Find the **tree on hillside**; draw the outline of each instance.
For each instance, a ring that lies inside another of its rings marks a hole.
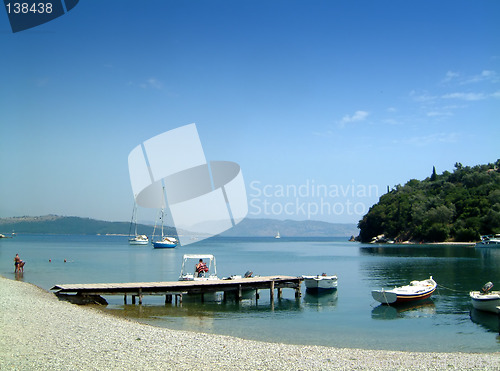
[[[432,174],[430,178],[431,181],[435,181],[437,178],[437,176],[435,166],[433,166],[433,169]]]

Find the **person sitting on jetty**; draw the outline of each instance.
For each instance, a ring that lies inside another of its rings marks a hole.
[[[203,259],[199,259],[199,263],[197,264],[196,265],[196,272],[199,278],[200,277],[204,277],[204,274],[209,271],[208,267],[207,267],[206,263],[203,262]]]

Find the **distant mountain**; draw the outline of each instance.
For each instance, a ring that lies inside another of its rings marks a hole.
[[[221,236],[230,236],[234,237],[238,236],[247,237],[267,237],[274,236],[279,232],[282,237],[343,237],[356,236],[360,233],[355,224],[330,223],[326,222],[309,220],[303,221],[266,219],[256,219],[246,218],[231,229],[222,233]]]
[[[20,217],[0,218],[0,233],[7,235],[13,232],[20,233],[63,234],[118,234],[129,235],[130,222],[113,222],[103,221],[87,218],[47,215],[45,216],[32,217],[26,216]],[[357,236],[359,232],[355,224],[330,223],[318,221],[302,221],[263,219],[245,219],[231,229],[221,234],[221,236],[234,237],[264,237],[275,236],[278,230],[282,237],[336,237]],[[151,235],[153,231],[153,226],[138,224],[138,233]],[[176,235],[175,229],[167,226],[166,233],[170,235]]]
[[[114,222],[102,221],[88,218],[59,216],[55,215],[45,215],[47,216],[29,217],[29,216],[5,218],[0,218],[0,233],[9,234],[13,232],[20,233],[63,234],[87,234],[91,235],[102,234],[118,234],[129,235],[130,222]],[[138,225],[138,233],[145,234],[151,235],[153,231],[153,226]],[[167,228],[166,233],[175,233],[174,228]]]

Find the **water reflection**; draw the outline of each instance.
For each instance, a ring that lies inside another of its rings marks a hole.
[[[338,292],[339,291],[335,290],[330,292],[318,293],[313,294],[306,292],[304,298],[304,302],[305,306],[312,308],[318,311],[321,311],[327,308],[336,306],[338,299]]]
[[[473,323],[477,324],[483,328],[490,332],[494,332],[499,333],[499,326],[500,318],[497,314],[488,312],[480,311],[474,308],[470,312],[470,318]]]
[[[109,305],[105,308],[99,309],[111,314],[128,318],[153,320],[192,317],[201,320],[206,319],[210,321],[214,319],[227,319],[231,317],[236,318],[254,314],[259,316],[263,314],[268,314],[272,312],[299,312],[303,310],[302,306],[299,300],[282,299],[275,300],[274,307],[268,302],[262,304],[251,300],[235,301],[229,301],[225,302],[221,300],[212,302],[190,301],[184,301],[178,304],[170,303],[163,305]]]
[[[377,255],[401,257],[452,257],[475,258],[478,254],[475,248],[471,247],[466,247],[454,245],[441,245],[412,244],[408,245],[360,245],[360,253],[363,255]]]
[[[373,319],[382,320],[390,320],[402,318],[417,318],[428,317],[436,314],[436,309],[434,301],[431,299],[426,299],[413,303],[409,303],[401,304],[397,306],[391,306],[382,304],[374,308],[371,315]]]

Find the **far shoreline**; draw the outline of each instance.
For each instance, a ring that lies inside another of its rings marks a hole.
[[[406,242],[396,243],[378,242],[374,243],[366,242],[360,242],[358,243],[369,245],[373,245],[396,246],[454,246],[471,247],[475,247],[476,242]]]

